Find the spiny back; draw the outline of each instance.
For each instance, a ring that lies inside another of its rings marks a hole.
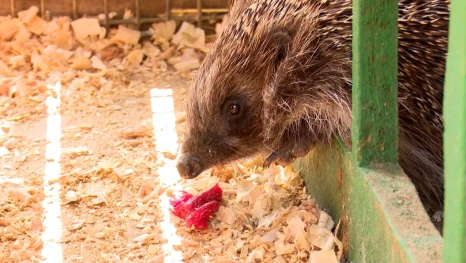
[[[199,85],[197,92],[201,96],[222,97],[217,93],[222,91],[219,86],[238,81],[239,76],[252,80],[258,74],[264,73],[265,80],[257,87],[261,95],[268,84],[276,79],[283,79],[282,85],[296,85],[296,92],[289,96],[298,95],[306,88],[313,88],[322,95],[327,95],[341,107],[351,111],[351,69],[352,1],[312,0],[236,0],[230,11],[230,19],[215,45],[201,68],[198,80],[209,81],[210,85]],[[399,0],[399,26],[398,39],[399,63],[398,72],[399,94],[400,152],[400,164],[416,185],[420,194],[431,201],[433,207],[441,206],[443,199],[443,182],[442,175],[443,159],[442,138],[443,132],[442,105],[449,16],[449,0]],[[292,38],[288,61],[289,66],[279,73],[287,76],[275,76],[267,70],[273,33],[278,31],[286,31]],[[309,106],[303,109],[293,108],[295,120],[286,120],[286,123],[298,122],[309,113]],[[342,126],[321,129],[332,132],[351,129],[350,123],[334,118],[336,125]],[[327,66],[323,79],[321,74],[312,74],[313,70],[321,70]],[[269,130],[278,138],[282,130]],[[274,123],[265,121],[264,130]],[[329,118],[328,114],[324,116],[313,116],[317,119]],[[275,125],[280,129],[284,129],[286,125]],[[311,98],[326,99],[317,95]],[[265,108],[265,115],[270,114]],[[201,90],[210,88],[215,90]]]

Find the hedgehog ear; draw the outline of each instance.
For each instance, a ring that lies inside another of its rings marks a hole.
[[[291,37],[289,33],[281,30],[272,34],[270,37],[276,49],[274,64],[273,65],[275,69],[277,69],[283,60],[287,57],[289,50],[291,42]]]

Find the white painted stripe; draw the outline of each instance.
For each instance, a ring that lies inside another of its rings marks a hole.
[[[154,134],[157,153],[159,158],[164,158],[161,152],[168,151],[176,153],[178,148],[176,131],[175,130],[175,120],[173,94],[171,89],[155,89],[150,90],[153,119]],[[163,220],[160,224],[163,237],[167,242],[162,247],[164,254],[164,263],[179,263],[183,262],[181,252],[174,249],[174,245],[181,245],[181,237],[177,235],[175,226],[170,222],[169,197],[164,193],[160,198],[160,205],[163,215]],[[175,160],[165,159],[164,165],[158,168],[159,179],[162,187],[166,187],[175,184],[180,178],[175,166]]]
[[[43,223],[44,231],[41,237],[43,244],[43,248],[41,254],[43,258],[41,262],[52,263],[63,263],[63,249],[61,244],[62,230],[61,208],[60,191],[60,187],[59,183],[49,184],[49,180],[59,177],[61,172],[60,158],[61,154],[61,146],[60,142],[61,136],[60,96],[61,85],[58,82],[55,86],[46,86],[56,94],[56,98],[52,97],[47,97],[47,108],[48,116],[47,121],[46,136],[47,142],[45,155],[46,159],[44,178],[44,188],[45,198],[42,204],[44,209],[45,217]]]

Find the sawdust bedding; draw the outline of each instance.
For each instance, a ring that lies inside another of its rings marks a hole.
[[[160,169],[173,164],[176,153],[157,151],[150,107],[149,88],[156,86],[169,86],[174,90],[177,134],[180,138],[184,131],[184,101],[189,82],[209,48],[204,31],[184,22],[177,31],[174,21],[152,24],[150,38],[141,42],[141,33],[130,26],[120,26],[106,33],[97,18],[86,17],[73,21],[65,16],[46,21],[37,16],[38,7],[19,12],[18,18],[0,17],[0,199],[0,262],[40,262],[45,244],[43,240],[46,190],[49,185],[60,185],[62,235],[58,242],[63,246],[63,262],[212,262],[339,262],[342,256],[342,245],[336,236],[338,227],[330,216],[318,208],[316,200],[307,192],[302,180],[293,168],[276,166],[263,170],[260,159],[249,159],[207,171],[192,180],[181,179],[174,170]],[[220,205],[210,219],[208,229],[201,231],[188,228],[183,220],[169,211],[166,201],[181,189],[196,196],[218,183],[223,192]],[[44,180],[45,163],[53,162],[54,158],[47,156],[46,119],[54,105],[62,117],[60,172],[54,178]],[[173,179],[168,183],[162,181],[162,174]],[[223,24],[219,23],[216,28],[219,33]],[[170,233],[166,232],[170,226],[175,230]],[[131,12],[127,11],[124,16],[131,17]],[[172,259],[179,253],[180,259]]]

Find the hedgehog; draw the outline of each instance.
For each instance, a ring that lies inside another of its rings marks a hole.
[[[202,63],[191,84],[186,105],[186,129],[177,164],[178,173],[185,178],[194,178],[207,169],[259,154],[266,157],[263,165],[267,167],[274,163],[285,166],[306,155],[318,144],[329,144],[335,136],[350,142],[352,117],[351,93],[352,7],[352,1],[310,0],[245,0],[232,2],[226,25]],[[442,0],[399,0],[398,5],[398,74],[399,164],[413,183],[426,210],[431,215],[443,208],[444,185],[443,178],[443,130],[442,107],[450,2]]]

